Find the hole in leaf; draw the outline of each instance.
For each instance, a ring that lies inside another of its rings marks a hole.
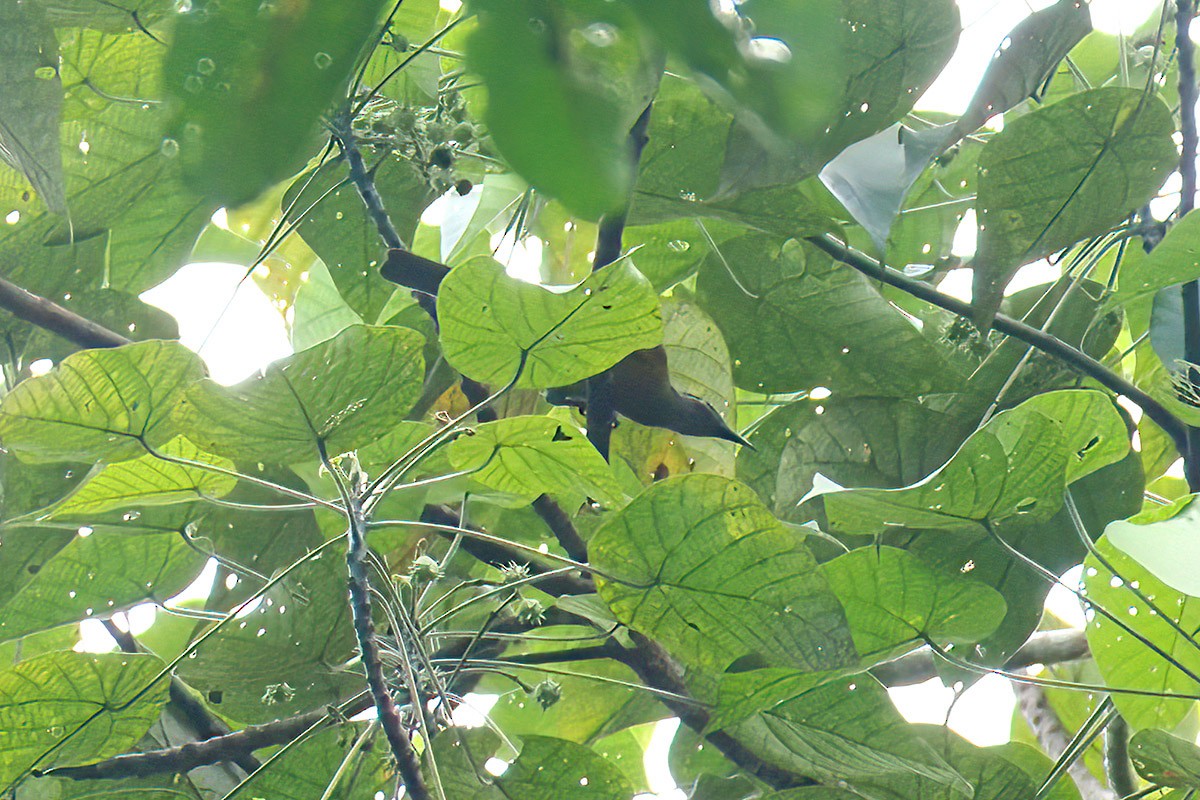
[[[1101,443],[1102,437],[1098,436],[1094,437],[1076,453],[1077,458],[1081,460],[1085,458],[1087,454]]]

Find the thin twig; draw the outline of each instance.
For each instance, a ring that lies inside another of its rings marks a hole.
[[[408,796],[418,800],[429,800],[430,795],[421,772],[420,763],[385,677],[380,656],[380,649],[371,614],[370,586],[367,571],[366,521],[362,512],[361,501],[329,459],[323,441],[318,440],[321,460],[336,482],[346,511],[347,521],[347,563],[349,574],[348,582],[353,623],[369,690]]]
[[[81,316],[47,299],[32,293],[0,277],[0,307],[17,317],[84,348],[110,348],[130,344],[132,340]]]
[[[511,563],[526,564],[533,575],[540,575],[557,569],[532,558],[529,554],[495,542],[463,537],[460,547],[478,560],[499,568]],[[555,596],[585,594],[596,591],[590,578],[567,574],[545,579],[538,584],[539,589]],[[432,524],[434,531],[447,538],[455,536],[454,530],[462,527],[459,515],[447,506],[430,504],[424,507],[420,521]]]
[[[1155,399],[1081,350],[1052,335],[1002,314],[997,314],[993,324],[994,328],[1060,360],[1114,392],[1127,398],[1141,408],[1143,412],[1169,435],[1180,453],[1188,452],[1188,427]],[[888,267],[828,235],[809,237],[807,241],[841,262],[867,276],[902,290],[913,296],[966,319],[972,319],[975,312],[973,305],[944,294],[933,287],[910,278],[898,271]]]
[[[239,731],[199,742],[161,750],[117,756],[95,764],[48,769],[39,774],[78,780],[99,779],[118,779],[164,773],[183,773],[195,768],[238,759],[262,748],[286,745],[329,716],[326,707],[287,718],[245,728]],[[340,715],[351,718],[371,707],[373,700],[368,692],[363,692],[338,705]],[[438,649],[430,658],[440,661],[461,657],[465,650],[465,643],[459,642]],[[517,635],[530,627],[515,619],[500,622],[496,627],[502,634]],[[453,688],[458,695],[471,690],[475,679],[463,677]],[[488,655],[496,655],[500,646],[489,643],[484,649]]]

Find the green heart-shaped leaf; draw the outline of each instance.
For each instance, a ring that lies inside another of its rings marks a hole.
[[[577,427],[548,417],[531,416],[507,418],[477,426],[473,435],[457,438],[448,449],[448,457],[456,470],[474,470],[472,477],[489,487],[531,500],[544,493],[576,495],[581,492],[602,503],[613,503],[623,495],[607,463]]]
[[[202,448],[237,460],[250,458],[277,463],[316,458],[318,442],[324,442],[331,455],[351,450],[377,439],[379,433],[400,424],[420,394],[424,372],[423,337],[409,328],[357,326],[346,328],[338,336],[274,364],[263,374],[228,389],[208,380],[193,386],[176,412],[181,430]]]
[[[607,577],[598,580],[599,593],[623,624],[660,640],[685,663],[721,669],[741,656],[753,655],[772,665],[817,670],[843,667],[857,660],[843,612],[801,536],[784,528],[747,486],[715,475],[698,474],[673,478],[654,484],[602,526],[590,543],[591,562]]]
[[[518,387],[543,388],[570,384],[604,371],[635,350],[651,348],[663,341],[658,299],[651,285],[626,259],[599,270],[581,284],[560,292],[509,277],[498,262],[481,256],[453,269],[440,286],[438,304],[442,346],[446,359],[463,374],[478,381],[496,385],[509,384],[521,369]]]
[[[160,445],[174,436],[168,423],[172,409],[187,389],[204,375],[204,367],[195,354],[178,343],[157,340],[104,350],[84,350],[68,357],[46,375],[22,382],[0,403],[0,443],[27,461],[120,460],[143,454],[146,446]]]

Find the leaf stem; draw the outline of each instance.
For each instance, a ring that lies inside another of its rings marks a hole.
[[[1017,683],[1013,686],[1020,712],[1045,753],[1057,761],[1045,777],[1034,800],[1038,800],[1054,787],[1064,772],[1068,773],[1086,800],[1103,800],[1108,794],[1083,763],[1081,754],[1104,729],[1102,723],[1113,714],[1111,700],[1106,698],[1080,728],[1073,739],[1050,704],[1044,688],[1034,685]]]
[[[1002,314],[997,314],[992,326],[997,330],[1057,358],[1115,393],[1126,397],[1140,407],[1146,415],[1168,434],[1181,454],[1188,453],[1188,426],[1150,395],[1081,350],[1048,333]],[[810,243],[839,261],[867,276],[902,290],[915,297],[966,319],[973,319],[975,312],[973,305],[947,295],[928,285],[912,279],[827,234],[806,238]]]

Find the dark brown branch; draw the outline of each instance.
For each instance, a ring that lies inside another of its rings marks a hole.
[[[1105,732],[1104,761],[1106,774],[1111,788],[1116,797],[1121,798],[1134,794],[1139,782],[1131,761],[1129,751],[1130,729],[1124,718],[1118,713],[1112,719]]]
[[[616,423],[616,404],[611,373],[607,371],[588,379],[588,401],[586,411],[587,438],[607,461],[610,453],[611,432]],[[629,208],[626,202],[626,207],[616,213],[606,216],[600,221],[592,270],[598,270],[618,260],[623,254],[623,235]],[[635,176],[647,138],[647,134],[653,102],[641,113],[630,131],[628,138],[629,155]]]
[[[341,129],[337,132],[336,137],[348,165],[350,179],[354,184],[381,238],[389,248],[406,249],[406,245],[396,229],[387,212],[370,170],[366,166],[352,129],[348,114]]]
[[[657,643],[635,634],[638,647],[622,657],[648,685],[686,696],[686,687],[676,665]],[[778,770],[764,763],[726,733],[716,732],[707,738],[735,763],[777,788],[812,784],[808,779]],[[607,373],[589,380],[588,437],[607,460],[608,443],[615,418],[615,409],[605,401]],[[566,514],[549,497],[541,496],[534,507],[575,560],[586,561],[586,549]],[[601,221],[594,266],[597,270],[621,257],[626,211]],[[462,548],[481,560],[499,566],[511,561],[528,562],[528,558],[515,555],[496,544],[463,539]],[[647,139],[646,134],[653,105],[644,110],[630,132],[631,161],[636,167]],[[666,701],[669,708],[698,733],[703,731],[709,717],[702,709],[685,703]],[[581,588],[592,585],[590,580],[568,578],[539,582],[539,588],[552,594],[580,593]],[[427,506],[421,517],[425,521],[456,526],[461,522],[455,513],[441,506]],[[465,396],[475,406],[490,396],[488,388],[464,376],[461,386]],[[440,283],[436,268],[431,274],[427,264],[412,262],[420,273],[412,282],[433,276]],[[404,246],[381,228],[381,235],[391,249],[406,250]],[[482,422],[497,418],[493,410],[486,408],[476,416]],[[422,303],[423,307],[436,319],[434,303]],[[414,296],[433,299],[428,292],[416,291]],[[412,287],[409,282],[388,277],[396,282]],[[370,175],[360,169],[361,176],[370,182]],[[370,212],[372,203],[363,195]],[[400,259],[388,256],[395,264]]]
[[[569,557],[577,561],[587,561],[587,547],[571,520],[561,506],[548,495],[543,494],[534,500],[532,504],[533,509],[547,525]]]
[[[1052,759],[1059,759],[1071,745],[1071,738],[1050,704],[1043,688],[1036,685],[1013,683],[1020,711],[1045,753]],[[1088,769],[1080,756],[1066,768],[1084,800],[1112,800],[1113,796]]]
[[[1168,434],[1181,454],[1188,453],[1188,427],[1152,397],[1081,350],[1050,334],[1007,316],[998,313],[992,326],[997,330],[1057,358],[1115,393],[1126,397],[1140,407],[1145,414]],[[809,237],[807,241],[841,262],[867,276],[902,290],[915,297],[966,319],[974,319],[975,310],[972,305],[942,293],[933,287],[910,278],[853,249],[829,235]]]
[[[326,717],[328,712],[320,710],[282,720],[248,727],[238,731],[199,742],[193,742],[172,748],[118,756],[90,765],[61,767],[35,772],[34,777],[50,776],[78,780],[105,779],[112,780],[166,773],[184,773],[192,769],[225,761],[236,763],[258,749],[284,744],[293,740]]]
[[[531,575],[545,574],[555,568],[532,559],[526,553],[491,542],[463,537],[459,546],[478,560],[499,568],[512,563],[527,564]],[[538,589],[556,596],[586,594],[594,592],[596,588],[590,578],[571,574],[564,574],[547,578],[537,583]],[[461,526],[461,517],[449,507],[438,505],[426,505],[422,513],[420,521],[453,528]],[[447,531],[438,531],[439,535],[453,539],[453,534]]]
[[[1196,81],[1195,48],[1190,35],[1191,23],[1196,11],[1195,0],[1176,0],[1176,43],[1178,52],[1180,109],[1182,142],[1180,159],[1181,195],[1177,218],[1182,218],[1194,209],[1197,189],[1197,167],[1196,162],[1200,140],[1197,131],[1196,107],[1198,98]],[[1184,349],[1188,378],[1194,393],[1200,390],[1200,343],[1200,281],[1192,280],[1181,286],[1183,313]],[[1200,491],[1200,428],[1188,426],[1188,450],[1181,451],[1185,464],[1185,475],[1192,492]]]
[[[172,675],[169,682],[169,697],[172,707],[177,710],[191,728],[195,736],[201,741],[228,735],[232,730],[208,709],[195,690],[185,684],[178,676]],[[139,653],[145,651],[131,633],[120,629],[111,618],[101,622],[121,651],[127,653]],[[262,765],[251,753],[239,753],[231,761],[250,775]]]
[[[117,779],[166,773],[181,774],[193,769],[226,761],[238,762],[259,749],[287,744],[329,716],[327,710],[320,709],[284,719],[249,727],[204,741],[160,750],[118,756],[95,764],[49,769],[36,774],[79,780],[100,779]],[[435,661],[459,659],[467,649],[466,641],[440,647],[431,657]],[[341,706],[341,714],[349,718],[371,707],[372,699],[364,692],[357,699]],[[479,675],[462,675],[451,689],[457,696],[471,691],[479,679]],[[499,622],[494,629],[502,633],[518,633],[527,630],[530,626],[514,618]],[[483,657],[498,656],[504,643],[488,642],[483,645]]]
[[[430,795],[421,770],[420,761],[387,681],[381,657],[381,650],[372,615],[371,589],[367,570],[368,548],[366,541],[367,523],[358,491],[351,489],[328,457],[323,439],[318,439],[317,445],[322,463],[334,478],[346,512],[347,526],[347,562],[351,615],[367,685],[381,726],[389,744],[392,755],[408,796],[418,800],[429,800]],[[411,698],[413,704],[423,706],[423,698]]]
[[[636,649],[624,651],[620,660],[635,671],[644,683],[653,687],[686,697],[689,693],[680,668],[659,644],[635,632],[631,632]],[[723,730],[707,734],[706,739],[735,764],[776,789],[813,785],[813,780],[777,768],[762,761],[742,744]],[[691,729],[703,735],[710,715],[700,706],[667,698],[660,698],[667,708]]]
[[[514,665],[525,665],[525,666],[574,662],[590,660],[617,659],[621,658],[621,648],[611,641],[599,645],[561,650],[511,655],[498,660]]]
[[[0,307],[17,317],[84,348],[110,348],[130,344],[131,340],[96,323],[78,315],[47,299],[34,294],[0,277]]]
[[[1083,630],[1065,629],[1036,633],[1004,663],[1005,670],[1015,670],[1039,664],[1058,664],[1082,659],[1089,656],[1088,644]],[[904,686],[917,684],[938,677],[934,655],[930,649],[923,648],[876,667],[870,671],[881,682],[888,686]]]

